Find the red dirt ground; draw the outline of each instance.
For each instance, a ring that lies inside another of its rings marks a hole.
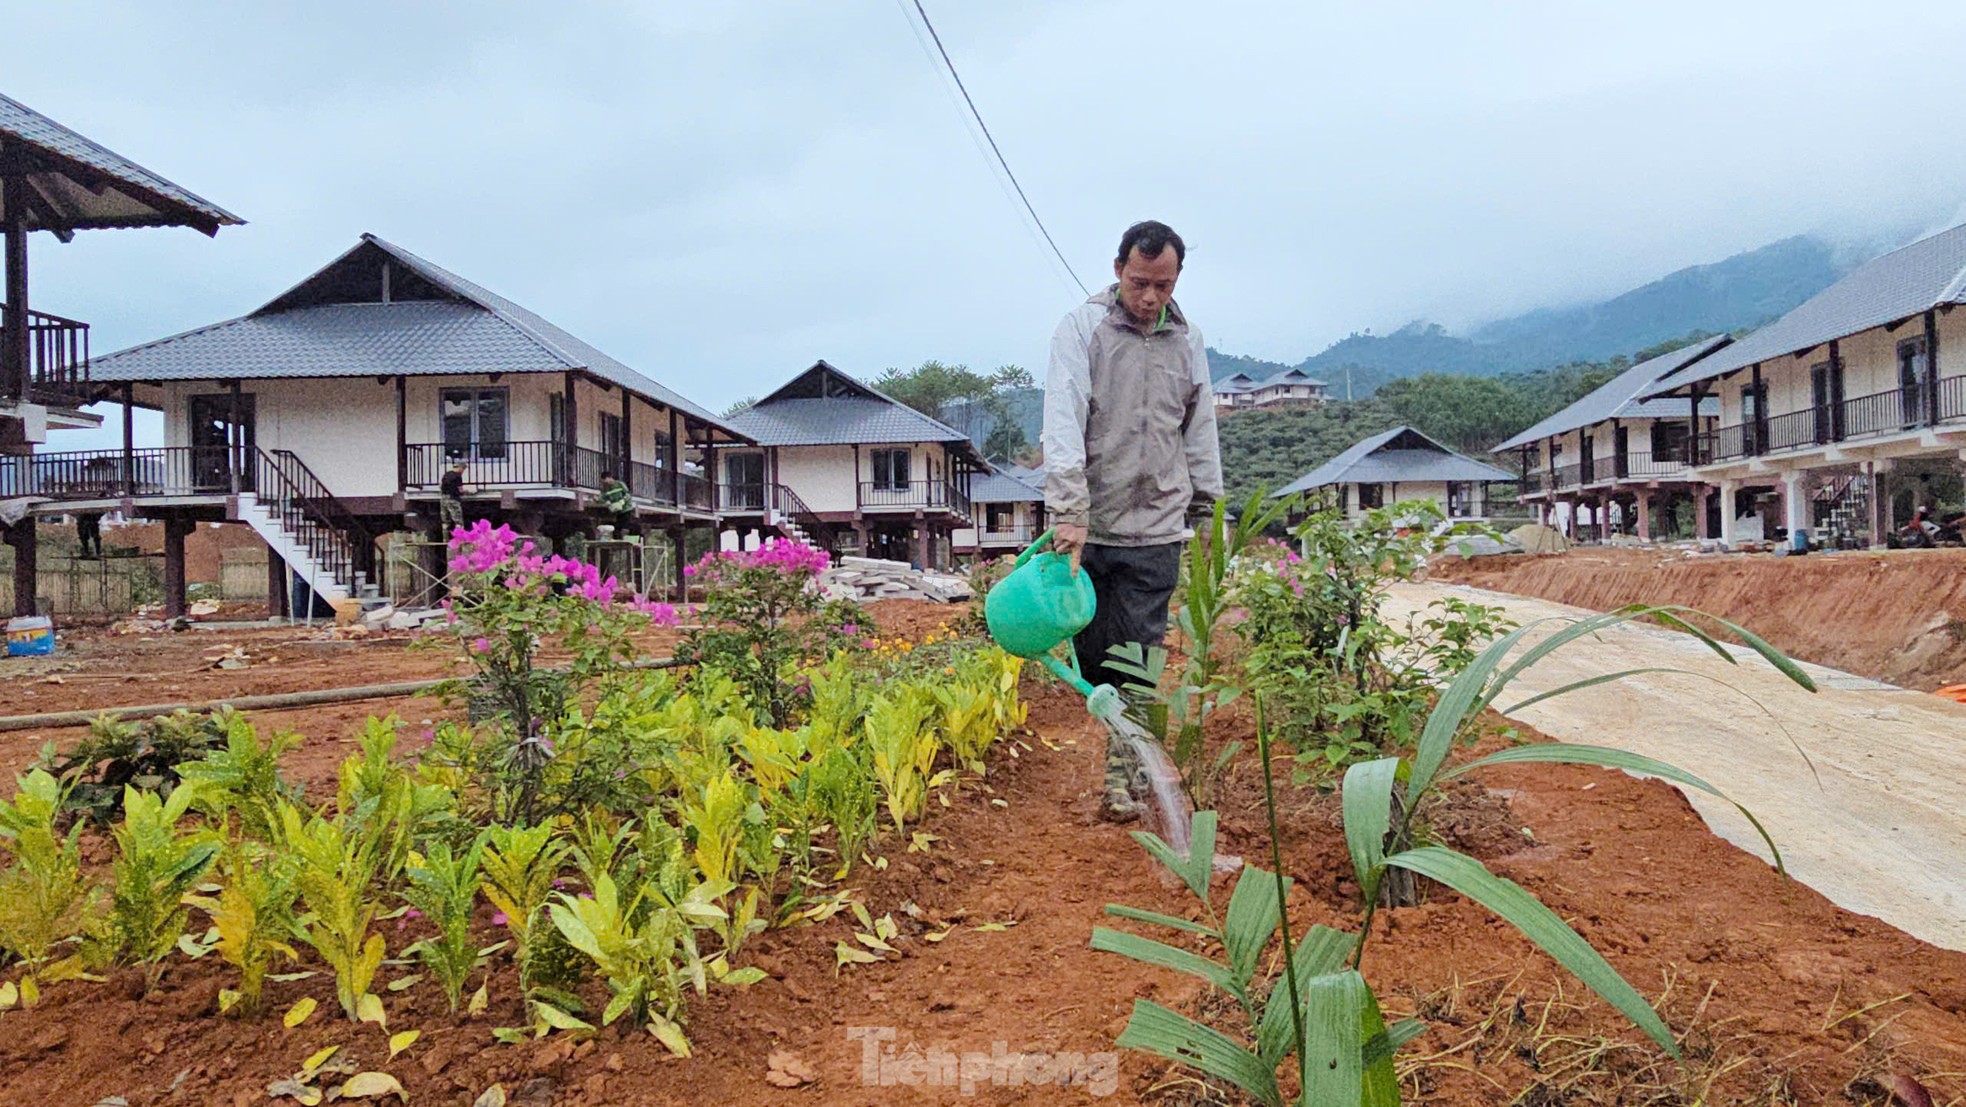
[[[1578,548],[1559,555],[1440,559],[1430,567],[1430,577],[1600,610],[1636,603],[1688,605],[1749,626],[1779,648],[1808,661],[1921,690],[1966,680],[1966,550],[1819,553],[1797,558],[1760,554],[1688,555],[1675,549]]]
[[[1109,1049],[1135,996],[1220,1013],[1186,978],[1086,950],[1107,901],[1192,914],[1121,829],[1096,821],[1100,743],[1075,700],[1031,685],[1033,740],[995,752],[987,781],[967,784],[920,828],[940,837],[925,855],[890,837],[880,844],[888,870],[856,869],[852,885],[876,916],[892,912],[901,929],[898,959],[834,971],[834,943],[851,938],[847,916],[754,938],[743,956],[773,976],[748,990],[715,990],[689,1007],[695,1058],[673,1061],[648,1036],[611,1028],[589,1044],[561,1035],[515,1047],[494,1044],[490,1028],[521,1021],[510,965],[495,974],[490,1013],[475,1020],[450,1016],[430,982],[385,997],[392,1030],[420,1029],[423,1037],[391,1063],[382,1032],[336,1019],[329,977],[268,985],[268,1016],[247,1024],[212,1013],[229,972],[214,959],[172,962],[157,993],[145,1000],[132,977],[51,987],[37,1008],[0,1015],[0,1105],[91,1104],[114,1094],[134,1105],[269,1104],[264,1088],[323,1045],[402,1079],[414,1103],[467,1103],[499,1081],[518,1103],[548,1104],[1053,1103],[1092,1101],[1088,1089],[1036,1086],[862,1086],[860,1027],[894,1027],[894,1045],[1093,1053]],[[1431,1029],[1403,1052],[1410,1102],[1471,1107],[1478,1104],[1691,1103],[1703,1089],[1706,1104],[1886,1102],[1863,1080],[1889,1070],[1926,1079],[1942,1104],[1966,1091],[1966,955],[1932,949],[1874,920],[1843,912],[1713,836],[1670,786],[1580,767],[1526,767],[1492,772],[1430,815],[1446,837],[1544,898],[1664,1010],[1688,1049],[1687,1067],[1676,1068],[1505,925],[1446,891],[1419,907],[1387,912],[1364,967],[1391,1013],[1422,1013]],[[1330,796],[1287,788],[1285,844],[1293,925],[1346,924],[1355,895]],[[1257,859],[1263,848],[1257,767],[1245,756],[1223,789],[1223,851]],[[1122,1054],[1115,1102],[1224,1102],[1179,1073],[1140,1055]],[[339,744],[367,710],[301,719],[314,740],[298,776],[326,780]],[[364,642],[323,676],[400,674],[399,647]],[[794,1090],[767,1084],[768,1055],[783,1048],[813,1067],[817,1082]],[[921,633],[952,611],[891,603],[881,612],[887,632]],[[298,1029],[283,1029],[277,1015],[304,994],[323,1008]],[[0,768],[18,769],[30,750],[12,741],[0,752]],[[967,924],[936,945],[921,936],[938,920]],[[1240,705],[1225,713],[1223,736],[1248,736]],[[392,952],[412,937],[389,931]]]

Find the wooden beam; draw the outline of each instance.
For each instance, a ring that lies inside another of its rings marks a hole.
[[[230,492],[235,496],[241,491],[240,472],[244,458],[244,444],[241,385],[239,380],[235,378],[227,382],[230,395],[230,426],[227,433],[229,481]]]
[[[395,380],[396,451],[397,457],[397,488],[398,492],[407,490],[408,483],[407,432],[407,401],[406,376],[398,375]]]
[[[1927,425],[1936,423],[1940,419],[1939,402],[1939,337],[1935,311],[1929,309],[1923,313],[1923,324],[1927,373],[1924,381],[1927,400],[1926,419]]]
[[[124,488],[125,495],[134,496],[136,492],[136,482],[133,457],[134,451],[134,423],[133,419],[134,399],[134,384],[127,382],[122,386],[121,397],[123,407],[122,436]]]
[[[28,396],[30,376],[30,335],[27,327],[29,306],[26,208],[20,199],[25,177],[7,177],[4,186],[5,204],[0,213],[0,225],[4,225],[4,317],[0,319],[0,385],[0,396],[15,396],[24,399]]]

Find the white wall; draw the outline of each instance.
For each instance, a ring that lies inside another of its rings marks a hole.
[[[778,452],[778,482],[788,487],[816,512],[853,511],[856,505],[857,489],[852,446],[811,446],[807,447],[779,447]],[[918,467],[911,462],[911,475],[918,474]]]

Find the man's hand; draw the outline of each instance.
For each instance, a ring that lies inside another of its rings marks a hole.
[[[1060,523],[1053,528],[1051,547],[1054,551],[1069,555],[1073,574],[1078,573],[1082,561],[1084,547],[1088,537],[1088,528],[1079,525]]]

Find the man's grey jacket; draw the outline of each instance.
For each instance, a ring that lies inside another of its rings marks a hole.
[[[1201,332],[1190,327],[1177,304],[1170,302],[1153,328],[1136,324],[1118,301],[1116,285],[1096,294],[1064,318],[1052,337],[1045,395],[1042,443],[1046,472],[1046,507],[1055,522],[1087,526],[1090,543],[1113,546],[1149,546],[1182,540],[1190,523],[1199,520],[1224,493],[1212,389]]]

